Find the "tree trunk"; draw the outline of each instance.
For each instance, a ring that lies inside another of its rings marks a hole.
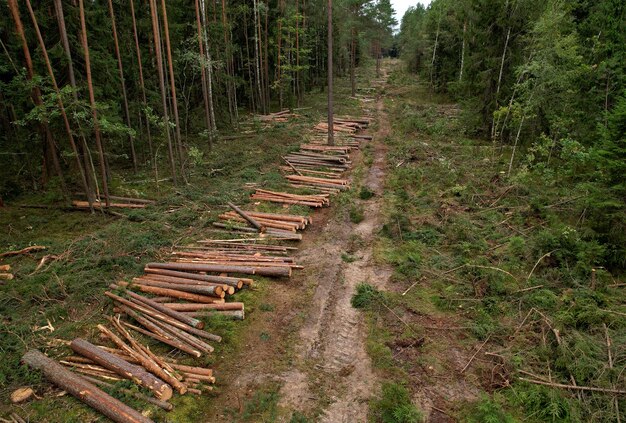
[[[126,87],[122,62],[120,52],[114,12],[112,0],[108,0],[108,5],[112,28],[115,52],[118,64],[118,69],[121,87],[125,117],[126,119],[126,123],[129,129],[131,128],[131,124]],[[134,171],[137,172],[137,159],[135,149],[133,136],[129,134],[129,140],[131,152],[131,158]]]
[[[460,65],[459,78],[459,82],[462,81],[463,74],[464,68],[465,53],[466,43],[466,37],[467,21],[465,21],[463,27],[463,38],[462,43],[461,58]]]
[[[351,96],[354,97],[356,96],[356,80],[355,76],[356,56],[355,58],[356,50],[356,30],[353,26],[351,29],[351,36],[350,59],[350,74],[351,92]]]
[[[282,28],[283,6],[283,1],[279,0],[279,16],[278,21],[277,44],[277,79],[279,94],[279,110],[283,111],[283,104],[282,75],[281,63],[282,45]]]
[[[174,184],[177,184],[177,170],[175,162],[174,155],[169,128],[169,115],[168,111],[166,90],[161,48],[160,33],[157,12],[156,0],[149,0],[151,15],[156,61],[156,66],[159,80],[159,84],[162,102],[163,114],[165,122],[165,131],[167,140],[170,165]]]
[[[105,159],[103,146],[101,138],[93,87],[87,34],[84,9],[84,0],[79,0],[79,6],[81,26],[81,40],[83,46],[88,89],[90,104],[93,120],[96,144],[98,151],[100,162],[100,170],[105,198],[106,206],[110,205],[108,185],[108,171]]]
[[[22,22],[20,17],[19,10],[16,0],[8,0],[8,4],[15,24],[16,31],[21,40],[22,48],[25,59],[28,81],[32,80],[34,73],[33,65]],[[47,122],[45,121],[40,124],[41,135],[52,159],[54,168],[60,180],[63,193],[67,197],[68,193],[63,174],[61,169],[55,144],[53,139]],[[43,104],[40,91],[38,87],[33,87],[31,94],[35,105],[39,106]],[[80,160],[77,155],[78,162],[80,166]],[[78,168],[82,170],[83,167]]]
[[[328,19],[327,49],[328,49],[327,53],[328,57],[327,62],[328,92],[328,128],[327,141],[328,145],[334,145],[334,129],[333,106],[333,37],[332,14],[332,0],[328,0]]]
[[[184,159],[181,134],[180,131],[180,125],[176,90],[175,79],[169,32],[169,27],[165,0],[161,0],[162,15],[164,26],[163,28],[165,36],[165,41],[168,65],[169,70],[170,84],[172,103],[176,128],[176,144],[178,152],[179,160],[181,167],[183,167]],[[184,175],[184,168],[183,170],[183,177]]]
[[[22,356],[22,361],[32,368],[39,370],[51,381],[56,385],[81,401],[100,412],[114,421],[120,423],[150,423],[153,421],[142,414],[109,395],[81,377],[60,365],[37,350],[30,350]]]
[[[257,83],[258,103],[260,105],[261,113],[266,114],[265,105],[263,100],[262,89],[262,84],[260,68],[260,63],[261,59],[259,50],[259,32],[258,25],[259,27],[258,18],[258,0],[253,0],[254,22],[254,30],[255,34],[254,38],[255,50],[255,70]]]
[[[433,53],[431,62],[430,77],[430,82],[431,86],[433,86],[434,76],[434,69],[436,57],[436,54],[438,46],[438,41],[440,29],[440,23],[441,17],[440,17],[437,25],[436,36],[434,45],[433,49]]]
[[[213,65],[210,52],[208,40],[209,40],[207,29],[207,19],[205,9],[205,5],[204,0],[201,0],[202,9],[201,7],[203,23],[203,33],[204,49],[206,57],[207,65],[207,92],[209,104],[209,113],[211,121],[211,126],[213,132],[217,130],[214,107],[213,96]]]
[[[204,104],[206,127],[207,127],[209,148],[212,148],[212,142],[213,138],[208,95],[206,75],[206,61],[203,44],[203,27],[201,21],[199,0],[195,0],[195,7],[197,32],[199,48],[201,75],[201,84]]]
[[[95,170],[87,142],[83,133],[80,123],[77,123],[80,134],[80,142],[77,146],[77,151],[82,161],[87,184],[90,188],[86,193],[88,201],[92,202],[95,200],[93,191],[97,191],[97,179]],[[72,86],[74,99],[78,102],[78,89],[76,83],[72,56],[65,23],[63,7],[61,0],[54,0],[54,4],[59,28],[60,36],[68,64],[68,72],[71,86]],[[91,189],[95,187],[95,190]]]
[[[139,42],[135,13],[134,0],[130,0],[130,4],[133,29],[133,35],[135,43],[135,47],[138,64],[139,78],[140,87],[142,98],[142,104],[144,108],[147,108],[147,100],[144,80],[143,71],[143,67]],[[156,165],[154,163],[155,160],[152,142],[151,129],[149,119],[146,114],[146,126],[148,141],[150,160],[153,165],[153,169]],[[141,112],[139,116],[143,116]]]

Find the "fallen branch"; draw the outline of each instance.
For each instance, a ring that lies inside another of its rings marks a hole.
[[[29,254],[33,252],[44,250],[48,247],[45,246],[36,245],[32,246],[31,246],[18,250],[5,252],[0,254],[0,258],[8,257],[18,255]]]
[[[626,390],[622,390],[606,388],[602,388],[583,386],[577,386],[571,385],[552,382],[547,382],[539,380],[535,380],[522,377],[518,377],[518,379],[530,383],[553,387],[557,388],[574,390],[581,391],[585,391],[607,393],[619,395],[626,395]]]
[[[472,363],[474,359],[486,344],[489,340],[491,336],[491,333],[487,338],[480,346],[478,349],[473,355],[461,371],[461,373],[464,373],[471,364]]]

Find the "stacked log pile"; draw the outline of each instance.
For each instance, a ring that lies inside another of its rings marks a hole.
[[[287,204],[302,205],[317,208],[330,205],[329,194],[302,195],[283,192],[279,192],[257,189],[255,193],[251,195],[252,199],[267,201],[276,203]]]
[[[288,109],[286,109],[281,111],[264,115],[257,115],[255,118],[260,121],[265,122],[287,122],[291,118],[299,116]]]
[[[145,208],[146,205],[156,203],[152,200],[125,197],[113,196],[108,196],[110,202],[108,208],[119,208],[132,209]],[[88,201],[82,200],[73,200],[72,205],[74,208],[88,210],[90,209]],[[98,209],[102,209],[106,207],[106,203],[105,198],[102,198],[93,203],[93,208]]]
[[[216,315],[237,320],[244,320],[244,302],[230,301],[239,291],[253,285],[255,276],[289,278],[294,270],[302,269],[290,255],[297,248],[280,244],[271,244],[267,241],[302,240],[301,232],[312,223],[312,218],[303,215],[246,211],[229,202],[230,210],[221,213],[212,225],[242,237],[233,239],[208,239],[174,250],[169,261],[147,263],[141,276],[111,284],[105,294],[113,303],[114,316],[106,316],[107,323],[96,326],[101,336],[110,345],[98,345],[79,338],[68,343],[73,353],[59,363],[34,350],[25,354],[22,360],[33,368],[41,369],[52,382],[100,412],[119,422],[150,422],[148,418],[111,397],[96,386],[116,388],[109,383],[128,379],[152,393],[151,397],[127,389],[127,394],[167,410],[173,407],[168,401],[175,392],[199,394],[211,388],[216,379],[212,369],[180,364],[169,353],[166,358],[155,353],[142,340],[152,340],[167,348],[195,359],[213,353],[215,343],[221,342],[221,337],[205,329],[205,316]],[[278,204],[283,207],[298,205],[318,208],[330,205],[330,195],[350,188],[349,181],[341,176],[351,165],[349,153],[361,144],[357,132],[369,125],[369,119],[342,118],[336,120],[335,131],[350,134],[350,138],[337,137],[345,141],[336,146],[326,146],[313,142],[303,145],[300,150],[284,157],[287,182],[292,188],[317,191],[317,194],[299,194],[258,189],[251,195],[251,199]],[[114,203],[112,207],[142,208],[150,202],[119,199],[123,203]],[[260,119],[266,121],[280,121],[292,116],[287,110]],[[89,205],[77,202],[75,207],[84,207]]]

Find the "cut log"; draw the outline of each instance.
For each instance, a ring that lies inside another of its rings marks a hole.
[[[190,293],[178,290],[162,288],[144,285],[131,285],[134,287],[138,288],[140,291],[148,293],[186,300],[194,302],[199,302],[208,303],[219,302],[221,299],[214,297]],[[125,282],[121,281],[116,284],[125,288],[130,285]]]
[[[265,232],[265,227],[262,225],[249,215],[231,202],[227,202],[228,206],[231,208],[244,219],[248,222],[254,227],[261,233]]]
[[[156,269],[146,267],[145,272],[149,274],[153,274],[187,279],[191,279],[216,283],[220,283],[232,286],[240,290],[242,284],[248,284],[245,278],[228,277],[209,275],[203,275],[195,273],[175,271],[174,270]]]
[[[14,279],[14,275],[10,273],[0,273],[0,280],[12,280]]]
[[[86,357],[105,368],[148,389],[153,392],[157,398],[166,401],[171,398],[173,392],[171,386],[147,371],[142,367],[130,363],[114,355],[109,353],[82,339],[78,338],[72,341],[70,346],[74,352]]]
[[[121,388],[118,390],[126,394],[131,395],[138,399],[149,403],[157,406],[167,411],[171,411],[173,409],[173,405],[166,401],[162,401],[152,397],[130,390],[130,389]],[[82,378],[96,385],[102,386],[108,389],[115,389],[118,388],[114,385],[98,379],[89,376],[83,375]]]
[[[211,264],[177,263],[149,263],[145,267],[154,268],[201,272],[218,272],[259,275],[266,276],[287,277],[291,277],[291,269],[288,267],[264,267],[242,266],[231,265],[231,266]]]
[[[244,303],[240,302],[229,302],[231,303],[215,304],[189,303],[168,303],[162,304],[165,306],[173,310],[176,310],[182,312],[190,311],[207,310],[244,310]]]
[[[196,328],[200,329],[204,329],[204,322],[189,317],[175,311],[163,305],[153,301],[150,299],[135,293],[131,291],[127,291],[126,294],[132,298],[146,304],[148,306],[181,322],[189,325]],[[118,287],[113,284],[109,288],[115,289]]]
[[[133,278],[133,285],[149,286],[168,289],[175,289],[181,291],[197,294],[208,296],[213,296],[219,298],[223,298],[225,294],[221,286],[206,286],[195,284],[170,283],[139,278]]]
[[[162,335],[153,332],[131,324],[127,322],[121,322],[124,326],[151,338],[171,346],[189,354],[197,358],[202,357],[202,352],[195,349],[191,346],[181,342]]]
[[[0,265],[0,272],[9,272],[11,269],[11,265],[5,264],[7,265]]]
[[[45,376],[56,385],[96,410],[118,423],[149,423],[153,421],[140,413],[114,398],[81,377],[64,368],[59,364],[46,356],[37,350],[30,350],[22,357],[22,361],[31,367],[42,371]]]

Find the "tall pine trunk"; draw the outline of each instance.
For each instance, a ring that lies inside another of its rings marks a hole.
[[[68,73],[75,101],[78,101],[78,90],[76,82],[72,56],[65,22],[62,0],[54,0],[54,3],[60,35],[68,67]],[[97,178],[95,169],[87,141],[82,130],[80,123],[77,123],[80,134],[79,137],[80,141],[77,146],[77,150],[82,160],[84,171],[89,189],[86,193],[89,202],[94,202],[94,191],[97,190]]]
[[[108,184],[108,171],[107,164],[105,159],[103,143],[102,142],[95,100],[91,71],[91,67],[88,43],[83,0],[79,0],[79,5],[81,28],[81,40],[84,52],[84,56],[89,97],[93,121],[95,135],[96,147],[98,151],[100,162],[100,170],[106,207],[109,207],[110,203]]]
[[[133,34],[138,65],[140,90],[142,97],[142,104],[145,110],[147,107],[147,101],[144,78],[143,71],[143,67],[141,55],[141,50],[139,44],[139,40],[136,22],[134,3],[134,0],[130,0],[130,5],[133,29]],[[155,166],[154,162],[155,160],[152,141],[151,128],[148,116],[145,116],[150,159],[151,163]],[[140,112],[139,117],[144,116]]]
[[[332,0],[328,0],[328,37],[327,41],[328,57],[327,61],[328,91],[328,139],[327,141],[328,145],[334,145],[334,127],[333,104],[333,37],[332,14]]]
[[[129,129],[131,128],[131,123],[124,74],[120,51],[115,18],[112,0],[108,0],[108,5],[112,28],[116,58],[117,58],[118,68],[119,75],[126,123]],[[128,135],[131,152],[131,158],[134,171],[137,172],[137,159],[135,149],[133,135]]]
[[[166,135],[170,165],[174,184],[177,184],[177,169],[174,157],[174,152],[170,132],[169,117],[167,96],[165,84],[165,80],[161,47],[160,33],[157,9],[156,0],[149,0],[153,32],[154,50],[156,58],[156,65],[159,81],[159,85],[162,103],[163,115],[165,126],[164,130]]]
[[[204,105],[206,126],[207,127],[209,148],[212,148],[212,141],[213,139],[210,113],[209,108],[209,103],[207,85],[205,64],[206,62],[203,44],[203,29],[201,21],[199,0],[195,0],[195,10],[196,16],[197,34],[199,46],[201,77],[201,82]]]
[[[171,45],[169,31],[169,27],[165,0],[161,0],[162,16],[164,25],[163,28],[165,36],[165,41],[169,73],[170,85],[172,104],[176,128],[176,144],[178,152],[179,160],[181,166],[183,165],[184,159],[179,117],[177,96],[174,71],[173,66],[173,62],[171,50]],[[183,178],[184,176],[184,168],[183,170]]]

